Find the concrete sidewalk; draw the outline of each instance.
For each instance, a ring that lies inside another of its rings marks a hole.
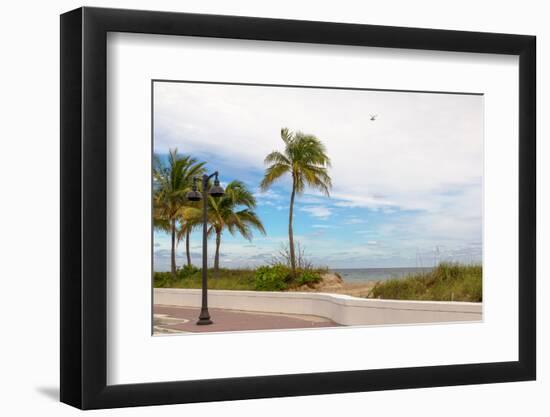
[[[191,333],[258,330],[289,329],[335,327],[341,326],[323,317],[289,314],[267,313],[260,313],[211,308],[209,310],[213,324],[202,326],[196,325],[200,310],[199,308],[160,305],[154,304],[154,334]]]

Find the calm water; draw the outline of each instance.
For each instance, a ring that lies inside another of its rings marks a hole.
[[[422,272],[428,272],[432,270],[432,267],[396,267],[394,268],[355,268],[351,269],[335,268],[330,268],[330,270],[337,273],[347,282],[355,283],[371,281],[376,281],[402,277],[410,274]],[[154,271],[170,271],[170,262],[169,258],[154,258]],[[185,260],[177,258],[177,265],[181,266],[185,264]]]
[[[387,280],[387,279],[403,277],[407,275],[422,272],[429,272],[434,268],[428,267],[423,268],[419,267],[401,267],[397,268],[366,268],[344,269],[339,269],[335,268],[330,270],[337,273],[347,282],[354,283],[370,281]]]

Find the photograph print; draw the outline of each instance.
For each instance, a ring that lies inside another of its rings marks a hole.
[[[461,92],[434,92],[152,80],[152,185],[153,335],[174,335],[221,332],[318,329],[357,326],[456,324],[482,320],[484,95]]]

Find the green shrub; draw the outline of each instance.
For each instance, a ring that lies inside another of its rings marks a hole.
[[[265,266],[257,268],[255,275],[255,290],[262,291],[281,291],[286,289],[288,281],[291,279],[291,272],[289,268],[283,265],[274,265],[272,266]]]
[[[311,284],[319,282],[321,280],[321,276],[319,272],[318,271],[310,270],[305,270],[300,273],[296,279],[296,284],[299,286]]]
[[[186,266],[178,269],[175,278],[171,272],[154,272],[153,278],[154,282],[153,283],[155,288],[167,288],[180,286],[178,284],[183,282],[188,279],[190,279],[195,276],[200,276],[200,270],[194,266]]]
[[[217,271],[208,268],[208,289],[231,290],[282,291],[314,283],[319,282],[324,269],[298,269],[295,277],[292,276],[291,269],[282,263],[268,266],[263,266],[256,269],[231,269],[221,268]],[[175,277],[169,272],[154,272],[154,288],[181,288],[200,289],[202,285],[202,270],[194,266],[183,266],[178,269]]]
[[[186,265],[178,269],[177,274],[179,279],[184,279],[189,277],[197,273],[200,269],[192,265]]]
[[[170,287],[174,280],[174,279],[173,275],[169,272],[154,272],[154,277],[153,275],[154,283],[154,287],[157,288]]]

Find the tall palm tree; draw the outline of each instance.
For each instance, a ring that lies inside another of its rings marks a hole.
[[[332,182],[327,170],[331,165],[324,144],[313,135],[296,132],[291,132],[286,128],[282,128],[280,134],[285,146],[284,151],[274,151],[267,155],[264,161],[267,166],[263,179],[260,185],[261,189],[265,191],[274,183],[286,174],[291,175],[292,185],[289,212],[289,224],[288,228],[290,260],[293,275],[296,270],[296,259],[293,232],[293,213],[295,197],[303,193],[306,186],[319,190],[328,196],[332,186]]]
[[[259,230],[262,234],[266,234],[263,224],[254,210],[256,206],[256,201],[252,193],[247,188],[243,182],[235,180],[227,185],[223,196],[219,198],[208,197],[208,214],[209,234],[215,234],[216,240],[216,245],[214,261],[214,270],[219,271],[219,264],[221,240],[222,233],[226,229],[233,235],[238,233],[248,240],[252,240],[253,235],[252,233],[253,229]],[[194,208],[187,211],[192,224],[202,223],[202,210],[198,208]]]
[[[204,171],[204,163],[200,162],[188,155],[178,155],[177,149],[169,149],[168,162],[164,162],[158,155],[154,155],[153,172],[153,187],[154,191],[153,200],[153,208],[154,226],[158,229],[168,231],[171,235],[171,271],[174,276],[176,275],[176,262],[175,258],[176,236],[177,225],[180,214],[185,205],[189,203],[186,197],[187,192],[191,189],[194,177],[202,175]]]

